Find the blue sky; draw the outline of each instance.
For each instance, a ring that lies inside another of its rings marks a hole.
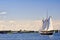
[[[39,20],[43,18],[41,17],[46,17],[47,9],[48,11],[48,16],[53,16],[53,19],[58,19],[59,21],[60,17],[60,0],[0,0],[0,13],[2,12],[6,12],[6,14],[0,14],[0,18],[0,19],[7,20],[12,20],[10,19],[15,20]]]

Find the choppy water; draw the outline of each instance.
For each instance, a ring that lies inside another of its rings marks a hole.
[[[51,36],[45,35],[41,35],[38,33],[23,33],[21,34],[0,34],[0,40],[60,40],[60,34],[54,35],[49,35]]]

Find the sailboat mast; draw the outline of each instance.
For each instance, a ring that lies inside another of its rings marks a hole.
[[[48,19],[48,9],[47,12],[46,16]]]
[[[48,21],[48,10],[47,8],[46,20]],[[47,31],[48,29],[48,22],[47,22],[46,26],[47,24]]]

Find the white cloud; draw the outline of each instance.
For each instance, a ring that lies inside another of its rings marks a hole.
[[[2,14],[7,14],[7,12],[0,12],[0,14],[1,14],[4,15]]]

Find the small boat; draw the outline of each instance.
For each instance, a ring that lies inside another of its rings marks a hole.
[[[46,20],[42,20],[43,24],[42,26],[43,30],[39,33],[42,35],[52,35],[54,31],[53,30],[52,21],[52,17],[50,16],[51,17],[44,19]]]

